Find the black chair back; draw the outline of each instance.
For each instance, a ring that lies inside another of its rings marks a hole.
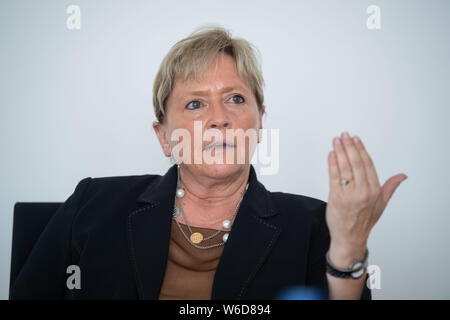
[[[27,258],[44,229],[53,215],[57,210],[61,206],[62,202],[17,202],[14,207],[12,243],[11,259],[10,282],[10,289],[26,261]]]

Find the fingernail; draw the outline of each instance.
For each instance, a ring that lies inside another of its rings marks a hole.
[[[337,137],[334,138],[336,143],[339,144],[340,144],[340,139]]]
[[[356,135],[355,137],[354,135],[353,140],[355,143],[359,143],[360,141],[360,140]]]
[[[343,132],[343,136],[346,138],[350,138],[349,133],[347,132]]]

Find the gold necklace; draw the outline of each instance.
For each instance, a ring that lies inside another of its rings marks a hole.
[[[233,214],[230,219],[227,219],[222,222],[222,228],[210,236],[206,237],[200,232],[193,232],[186,218],[182,204],[182,199],[185,193],[181,186],[180,177],[180,167],[181,166],[177,165],[177,173],[178,171],[176,196],[179,200],[180,205],[179,208],[176,204],[176,198],[175,201],[175,205],[174,209],[173,216],[180,230],[183,234],[186,239],[193,245],[198,248],[206,249],[220,245],[224,245],[228,238],[229,234],[228,232],[224,234],[222,238],[223,242],[215,245],[203,247],[197,245],[202,242],[210,239],[214,237],[218,234],[225,229],[231,228],[231,222],[236,214],[240,204],[242,201],[246,190],[248,189],[249,183],[247,183],[246,188],[237,204]],[[181,213],[184,220],[190,232],[190,238],[186,235],[177,220],[177,216]]]

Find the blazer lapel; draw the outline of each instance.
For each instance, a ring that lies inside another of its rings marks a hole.
[[[127,231],[130,256],[135,272],[135,277],[138,293],[140,299],[158,299],[167,263],[170,238],[170,233],[177,177],[176,165],[170,168],[165,175],[156,179],[138,198],[138,202],[144,203],[144,205],[134,211],[128,216],[127,223]]]
[[[249,187],[242,201],[220,259],[214,279],[212,291],[212,299],[241,299],[244,295],[249,284],[269,254],[281,231],[280,227],[265,221],[266,218],[277,214],[271,202],[269,193],[257,179],[254,168],[250,165]],[[174,164],[164,176],[156,178],[139,197],[138,202],[142,204],[127,217],[127,233],[130,256],[134,269],[139,299],[158,299],[167,264],[173,208],[177,178],[177,168]]]
[[[277,214],[271,202],[270,196],[268,192],[261,183],[257,181],[255,172],[253,166],[250,167],[249,186],[237,214],[217,268],[214,280],[212,292],[212,299],[226,300],[227,299],[243,299],[248,286],[256,274],[259,269],[267,258],[281,231],[280,227],[264,220],[266,218]]]

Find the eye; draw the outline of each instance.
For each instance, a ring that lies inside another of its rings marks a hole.
[[[244,103],[245,101],[245,100],[241,95],[237,94],[235,95],[231,98],[235,100],[233,101],[238,104]],[[238,98],[239,99],[234,99],[234,98]]]
[[[194,101],[189,102],[186,106],[185,108],[191,110],[197,109],[199,108],[201,103],[197,100],[192,100]]]

